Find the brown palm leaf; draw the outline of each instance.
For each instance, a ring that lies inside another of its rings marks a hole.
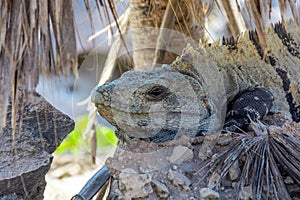
[[[242,170],[237,184],[235,196],[238,200],[244,187],[249,186],[252,188],[252,199],[293,199],[290,197],[296,194],[299,195],[299,190],[289,189],[283,180],[288,175],[292,178],[296,187],[300,188],[300,148],[299,125],[289,122],[291,127],[298,126],[298,128],[291,129],[289,126],[277,127],[279,126],[271,126],[260,132],[253,132],[256,134],[239,134],[233,133],[233,139],[226,151],[221,151],[221,154],[202,167],[201,170],[208,170],[209,172],[218,173],[220,177],[213,188],[219,192],[223,182],[225,180],[231,166],[237,161],[238,161]]]

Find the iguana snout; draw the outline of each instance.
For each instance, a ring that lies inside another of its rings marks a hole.
[[[114,126],[116,126],[113,115],[111,111],[111,95],[113,91],[114,85],[113,83],[108,83],[101,86],[94,88],[91,94],[91,100],[95,105],[100,115],[105,118],[108,122]]]

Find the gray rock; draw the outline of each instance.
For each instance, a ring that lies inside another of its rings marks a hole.
[[[21,197],[16,195],[17,194],[13,193],[11,194],[10,194],[0,197],[0,200],[23,200],[25,199]]]
[[[148,174],[139,174],[132,169],[127,168],[127,169],[122,170],[120,174],[119,175],[119,188],[120,190],[126,198],[146,198],[149,194],[153,192],[153,190],[150,183],[151,183],[152,177]]]
[[[284,183],[289,184],[294,184],[294,180],[289,176],[288,176],[284,179]]]
[[[166,185],[162,183],[155,179],[152,180],[152,185],[155,191],[158,196],[158,197],[163,198],[167,198],[169,195],[169,191]]]
[[[178,165],[184,162],[193,158],[193,151],[187,147],[180,145],[178,146],[176,146],[173,150],[172,154],[168,159],[171,163],[175,164],[179,164]]]
[[[189,178],[188,178],[183,174],[179,172],[175,171],[174,172],[171,168],[168,172],[167,178],[171,181],[173,185],[182,189],[186,191],[190,191],[191,190],[189,186],[191,185],[191,182]]]
[[[235,161],[231,167],[229,169],[229,175],[231,181],[232,179],[232,181],[237,179],[240,175],[241,171],[240,169],[238,160],[236,161]]]
[[[248,200],[252,199],[252,187],[250,186],[245,186],[247,187],[243,187],[240,193],[240,195],[239,195],[241,200]]]
[[[200,197],[203,199],[219,199],[220,196],[219,193],[209,188],[201,188],[200,191]]]
[[[230,141],[231,143],[233,139],[232,138],[231,134],[229,133],[227,134],[221,134],[218,139],[217,144],[222,146],[226,146],[230,144]]]
[[[209,188],[213,188],[219,180],[220,178],[220,174],[216,172],[215,171],[209,179],[207,188],[208,187]]]

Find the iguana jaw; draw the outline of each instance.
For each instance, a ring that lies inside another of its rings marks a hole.
[[[155,142],[163,142],[173,139],[178,134],[187,134],[191,136],[199,135],[199,132],[207,130],[210,122],[210,108],[202,85],[193,77],[179,72],[168,66],[143,72],[127,72],[121,78],[110,83],[105,84],[94,89],[92,93],[92,102],[94,102],[100,115],[122,132],[122,135],[135,138],[143,138]]]

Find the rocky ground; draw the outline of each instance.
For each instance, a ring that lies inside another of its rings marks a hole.
[[[270,124],[266,127],[253,125],[254,132],[234,134],[235,133],[219,134],[191,139],[183,137],[166,144],[154,144],[139,140],[135,140],[129,145],[120,144],[114,157],[108,159],[105,163],[114,177],[110,195],[111,199],[233,199],[237,197],[244,200],[251,199],[256,195],[266,199],[285,199],[300,200],[300,187],[299,183],[300,175],[299,163],[300,151],[300,125],[293,122],[287,117],[281,114],[276,114],[267,117],[263,123]],[[86,154],[74,156],[66,155],[55,157],[51,169],[47,175],[47,185],[45,193],[45,199],[69,199],[80,190],[89,178],[100,168],[102,164],[92,165],[90,156]]]
[[[266,118],[265,123],[270,125],[266,127],[253,124],[254,131],[249,133],[240,133],[216,134],[197,138],[192,140],[186,137],[164,144],[151,144],[138,140],[133,141],[131,145],[119,145],[116,156],[107,160],[106,164],[115,178],[112,184],[111,199],[215,199],[251,199],[255,198],[272,199],[287,199],[300,200],[300,164],[299,160],[300,154],[300,125],[292,122],[290,118],[280,114],[276,114]]]

